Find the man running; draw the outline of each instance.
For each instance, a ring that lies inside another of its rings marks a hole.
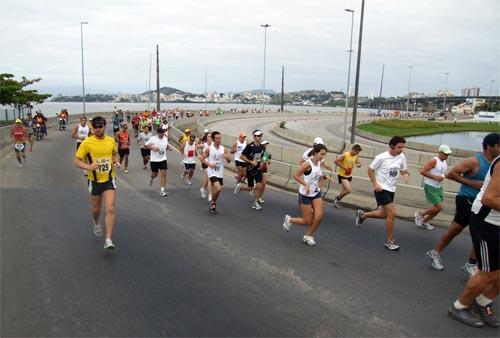
[[[118,144],[118,151],[120,159],[120,165],[125,160],[125,164],[124,173],[128,173],[128,167],[130,150],[129,150],[131,143],[130,136],[128,132],[128,127],[126,123],[122,123],[121,128],[121,130],[115,135],[115,139]]]
[[[424,178],[424,190],[427,202],[434,206],[421,212],[415,212],[415,224],[420,228],[427,230],[433,230],[434,228],[429,222],[442,211],[444,198],[443,195],[442,183],[444,180],[448,167],[446,161],[452,152],[449,146],[445,145],[441,145],[438,150],[438,154],[423,165],[419,172]]]
[[[359,154],[362,150],[360,144],[355,144],[350,151],[345,152],[341,155],[336,158],[334,162],[339,168],[338,177],[338,182],[342,187],[342,191],[335,198],[333,202],[334,206],[338,208],[341,207],[339,203],[342,198],[351,193],[352,172],[355,166],[359,168],[362,165],[359,161]]]
[[[497,156],[493,161],[486,175],[483,186],[472,204],[470,222],[470,230],[479,268],[476,274],[469,279],[465,289],[448,311],[449,316],[468,325],[476,327],[488,326],[498,328],[500,323],[494,316],[492,304],[499,294],[500,282],[499,261],[500,253],[499,249],[500,227],[500,156]]]
[[[36,122],[32,117],[32,113],[28,111],[27,116],[26,120],[25,118],[23,125],[26,127],[27,133],[27,137],[30,144],[28,151],[31,152],[33,151],[34,137]]]
[[[18,168],[23,168],[23,160],[26,161],[25,146],[26,145],[27,131],[26,127],[23,126],[21,119],[16,119],[15,124],[12,128],[11,133],[12,137],[12,141],[14,145],[14,149],[18,163],[19,163]]]
[[[116,111],[112,118],[113,132],[115,136],[118,132],[120,128],[120,122],[121,124],[119,113]]]
[[[146,147],[145,145],[153,135],[150,132],[149,126],[145,126],[143,132],[141,132],[137,138],[137,142],[138,142],[140,146],[141,156],[143,160],[143,169],[146,170],[150,158],[150,154],[151,150]]]
[[[208,166],[201,161],[202,155],[207,149],[209,149],[212,144],[212,140],[211,135],[206,128],[207,131],[204,136],[200,139],[196,149],[201,149],[201,154],[199,154],[198,159],[200,160],[202,168],[204,175],[202,186],[200,189],[201,197],[203,199],[207,198],[207,190],[208,192],[208,201],[210,202],[212,197],[210,191],[211,191],[210,186],[211,184],[208,175]]]
[[[247,144],[246,139],[246,135],[244,132],[240,132],[238,138],[234,144],[232,145],[231,152],[234,156],[235,163],[237,171],[237,175],[235,177],[238,183],[242,183],[246,176],[246,166],[247,168],[246,162],[240,159],[241,153],[245,148]]]
[[[95,236],[102,237],[102,229],[99,220],[102,202],[104,200],[106,214],[105,219],[106,233],[105,238],[104,249],[114,249],[115,247],[112,241],[112,237],[115,220],[116,178],[115,168],[119,168],[120,164],[114,138],[105,134],[106,120],[99,116],[92,119],[92,123],[94,135],[89,137],[82,141],[75,155],[74,163],[76,167],[88,170],[88,188],[91,195],[91,210],[94,226],[93,228]]]
[[[430,261],[432,267],[436,270],[444,270],[442,263],[440,253],[444,250],[449,243],[469,225],[472,204],[482,186],[492,160],[500,154],[500,134],[496,133],[490,133],[482,140],[483,152],[475,155],[460,162],[447,173],[446,178],[453,180],[461,184],[460,188],[455,198],[456,210],[454,218],[446,233],[442,236],[439,242],[434,249],[427,252],[426,256]],[[469,256],[469,260],[462,266],[462,270],[469,276],[475,275],[477,268],[477,263],[474,248],[472,248]]]
[[[78,150],[81,144],[85,139],[89,137],[90,133],[90,129],[88,125],[87,124],[87,118],[84,116],[82,116],[78,125],[72,128],[71,137],[75,139],[76,141],[76,150]]]
[[[152,173],[149,179],[149,185],[152,186],[154,177],[155,179],[158,175],[158,171],[160,174],[160,196],[164,197],[168,196],[165,190],[167,175],[167,159],[166,150],[172,150],[162,128],[157,128],[157,134],[149,139],[145,144],[146,148],[151,150],[150,160],[150,164]]]
[[[182,156],[182,161],[184,166],[184,170],[181,174],[181,179],[186,179],[186,185],[192,185],[192,178],[195,170],[196,164],[196,156],[195,158],[196,151],[195,136],[190,134],[190,140],[186,143],[180,143],[179,150]]]
[[[246,174],[248,184],[239,183],[235,186],[234,195],[237,197],[241,189],[249,192],[254,191],[254,200],[251,205],[252,208],[256,210],[262,210],[262,206],[260,205],[259,200],[263,196],[264,190],[262,183],[263,178],[262,175],[262,171],[260,165],[265,149],[261,142],[263,134],[261,130],[256,130],[252,133],[254,140],[245,147],[239,158],[247,163]]]
[[[356,226],[360,227],[364,220],[368,218],[376,218],[385,219],[386,235],[385,247],[390,250],[399,250],[399,246],[393,237],[393,230],[396,213],[396,208],[394,202],[394,197],[398,178],[400,174],[406,184],[409,180],[409,173],[407,169],[406,158],[403,153],[406,143],[405,139],[400,136],[393,136],[389,142],[389,150],[376,156],[368,169],[368,175],[374,188],[374,192],[377,205],[377,209],[366,213],[361,210],[357,210],[356,221]]]
[[[221,135],[217,130],[211,133],[213,144],[206,149],[201,156],[201,160],[207,167],[207,174],[212,185],[211,188],[211,194],[212,198],[209,202],[209,212],[212,214],[217,214],[216,205],[217,207],[217,201],[222,189],[224,172],[224,159],[230,164],[230,154],[221,144]]]

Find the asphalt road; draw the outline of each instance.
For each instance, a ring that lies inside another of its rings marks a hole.
[[[166,199],[158,196],[159,186],[147,186],[148,171],[142,170],[137,145],[133,148],[129,175],[119,172],[116,210],[115,251],[104,252],[103,241],[93,235],[85,180],[81,171],[72,165],[74,146],[68,133],[51,129],[49,138],[37,144],[25,168],[18,169],[12,152],[2,156],[0,182],[1,230],[1,336],[330,336],[497,336],[499,330],[467,327],[447,317],[446,311],[467,282],[460,268],[471,246],[468,235],[459,236],[443,254],[444,272],[433,271],[425,259],[425,252],[433,247],[444,229],[428,232],[418,231],[413,224],[398,219],[395,234],[401,245],[400,252],[390,252],[383,247],[384,227],[381,221],[368,220],[360,231],[354,227],[354,210],[325,207],[325,217],[316,235],[317,247],[306,247],[301,243],[302,229],[294,228],[288,234],[281,229],[284,213],[298,214],[296,195],[270,188],[265,195],[264,211],[250,209],[250,196],[243,192],[237,199],[233,195],[234,180],[227,175],[217,215],[209,215],[206,202],[199,196],[200,170],[196,172],[195,184],[189,187],[180,182],[179,155],[170,152]]]

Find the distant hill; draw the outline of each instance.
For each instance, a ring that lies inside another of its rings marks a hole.
[[[182,95],[192,95],[191,93],[180,90],[175,88],[169,87],[161,87],[160,89],[160,93],[161,93],[168,96],[169,95],[176,93]],[[146,91],[146,92],[141,93],[141,95],[147,95],[149,92],[150,91]],[[151,90],[150,92],[152,93],[156,93],[156,90]]]

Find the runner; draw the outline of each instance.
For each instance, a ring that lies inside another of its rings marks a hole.
[[[313,141],[313,146],[304,152],[300,161],[300,165],[301,165],[310,158],[310,154],[314,148],[315,145],[318,144],[323,144],[324,146],[324,142],[322,138],[320,137],[316,137]],[[332,171],[332,167],[331,167],[325,163],[325,159],[324,158],[321,164],[321,167],[330,171]]]
[[[246,162],[240,159],[241,153],[245,148],[247,144],[246,139],[246,135],[244,132],[240,132],[238,138],[234,144],[232,145],[231,152],[234,156],[235,163],[237,171],[235,178],[237,183],[241,183],[245,180],[246,174],[246,166],[247,168]]]
[[[94,134],[83,141],[76,152],[74,164],[79,168],[88,170],[88,188],[91,195],[91,210],[94,226],[94,234],[100,238],[102,235],[102,229],[99,220],[103,198],[106,212],[105,221],[106,231],[104,249],[114,249],[115,247],[112,241],[112,236],[115,220],[115,210],[116,190],[115,169],[120,167],[118,155],[114,139],[105,134],[106,120],[102,117],[98,116],[93,118],[92,123]]]
[[[424,190],[427,202],[433,205],[433,207],[427,209],[422,212],[415,212],[415,224],[420,228],[427,230],[433,230],[434,228],[429,222],[442,211],[444,198],[443,196],[442,181],[444,181],[446,172],[448,168],[446,161],[448,157],[452,152],[450,148],[446,145],[441,145],[438,150],[438,154],[427,162],[419,171],[422,176],[424,176]]]
[[[358,229],[365,219],[370,218],[378,218],[385,219],[386,235],[385,247],[391,250],[399,250],[399,246],[393,237],[393,230],[396,213],[396,209],[394,203],[394,196],[399,175],[401,173],[402,179],[406,184],[409,180],[409,174],[406,163],[406,158],[403,152],[406,142],[404,138],[400,136],[393,136],[389,142],[389,150],[376,156],[370,165],[368,171],[368,175],[374,188],[374,192],[377,203],[377,209],[366,213],[361,210],[357,210],[356,221],[356,225]]]
[[[188,141],[189,141],[189,139],[191,132],[189,128],[187,128],[183,131],[185,132],[180,136],[179,141],[179,145],[180,143],[184,143]]]
[[[498,328],[500,323],[494,316],[492,304],[499,294],[500,278],[499,267],[500,209],[500,156],[496,156],[486,175],[483,186],[473,202],[470,220],[470,230],[479,268],[478,272],[468,280],[466,287],[459,297],[450,308],[448,312],[449,316],[468,325],[476,327],[487,326]],[[475,316],[479,313],[479,319]]]
[[[234,195],[237,196],[241,190],[250,191],[248,192],[254,191],[254,200],[251,206],[253,209],[262,210],[262,207],[259,203],[259,199],[263,196],[264,190],[262,183],[262,172],[260,166],[265,149],[261,144],[261,141],[263,134],[260,130],[256,130],[252,133],[254,140],[245,147],[239,158],[247,163],[246,174],[248,184],[239,183],[235,186]]]
[[[181,178],[182,180],[186,179],[186,185],[193,185],[191,180],[193,176],[195,169],[196,165],[195,152],[196,154],[195,136],[190,134],[190,140],[186,143],[180,143],[179,150],[182,155],[182,161],[184,166],[184,170],[181,174]]]
[[[16,119],[15,124],[12,128],[11,132],[12,138],[13,143],[17,161],[19,162],[18,168],[23,168],[23,160],[26,161],[25,146],[27,135],[27,129],[23,125],[21,119]]]
[[[76,150],[78,150],[80,145],[82,141],[89,137],[90,133],[90,129],[88,125],[87,124],[87,118],[83,115],[80,119],[80,123],[74,127],[72,128],[71,137],[75,139],[76,141]]]
[[[211,192],[210,186],[211,184],[208,175],[208,166],[201,161],[202,154],[208,149],[209,149],[212,144],[212,139],[211,134],[208,133],[208,129],[204,129],[207,130],[204,136],[200,140],[198,146],[197,144],[197,149],[201,149],[201,153],[198,157],[201,163],[204,174],[204,177],[202,185],[200,189],[201,197],[203,199],[207,198],[207,191],[209,192],[208,197],[208,201],[210,202],[212,197]]]
[[[298,202],[303,217],[292,217],[286,214],[283,225],[284,231],[290,231],[293,224],[301,225],[308,227],[302,240],[305,245],[313,246],[317,244],[313,236],[319,225],[323,217],[323,202],[321,192],[323,179],[332,179],[331,177],[323,176],[321,169],[321,161],[325,158],[327,151],[325,144],[317,144],[313,147],[312,156],[301,165],[294,175],[294,179],[300,184]]]
[[[483,140],[483,153],[475,153],[475,156],[463,160],[450,170],[445,177],[462,184],[455,198],[456,210],[454,218],[446,233],[442,236],[439,242],[434,249],[427,252],[426,257],[430,260],[432,267],[436,270],[444,270],[440,254],[452,240],[468,226],[470,217],[472,204],[482,186],[492,160],[500,154],[500,134],[496,133],[489,133]],[[472,247],[469,257],[469,260],[462,266],[462,270],[469,276],[474,275],[477,270],[477,265],[475,251]]]
[[[222,189],[224,172],[224,159],[230,164],[230,154],[221,144],[221,134],[215,130],[211,135],[214,143],[202,153],[201,160],[207,167],[207,172],[209,179],[212,184],[211,191],[212,198],[209,202],[209,212],[212,214],[217,214],[216,206],[218,198]]]
[[[149,185],[152,186],[154,177],[155,179],[158,175],[158,172],[160,172],[160,196],[164,197],[168,196],[165,190],[167,175],[167,159],[166,150],[172,150],[169,144],[167,139],[164,135],[164,131],[161,127],[157,129],[157,134],[149,139],[145,144],[146,147],[151,150],[150,160],[150,164],[152,173],[149,179]]]
[[[139,123],[141,120],[141,118],[138,113],[135,113],[133,118],[132,119],[132,126],[133,124],[134,134],[137,139],[139,132]]]
[[[112,118],[113,130],[114,135],[116,135],[118,132],[120,128],[120,122],[121,124],[120,118],[118,112],[115,112],[115,113]]]
[[[262,159],[261,167],[262,175],[263,181],[262,179],[263,190],[265,190],[266,185],[269,180],[269,176],[268,172],[269,166],[271,163],[272,155],[268,152],[267,147],[268,143],[270,142],[265,140],[261,143],[265,150]],[[259,204],[263,204],[265,202],[262,197],[258,199]]]
[[[27,118],[25,119],[23,124],[26,128],[27,132],[27,137],[30,144],[28,151],[31,152],[33,151],[34,138],[34,134],[36,123],[36,121],[32,118],[32,114],[33,113],[29,112],[27,114]]]
[[[126,123],[122,123],[121,127],[121,131],[120,131],[115,135],[115,139],[118,144],[118,151],[120,159],[120,165],[125,159],[125,164],[124,173],[128,173],[128,167],[130,150],[129,149],[131,144],[129,132],[128,134],[128,127]]]
[[[137,139],[138,144],[139,143],[140,147],[141,155],[143,159],[143,169],[146,170],[148,162],[149,162],[151,150],[146,147],[145,145],[153,135],[150,132],[150,130],[148,126],[144,126],[144,131],[140,133]]]
[[[352,171],[356,165],[358,168],[362,166],[359,160],[359,154],[362,150],[360,144],[355,144],[350,151],[345,152],[341,155],[336,158],[334,162],[339,168],[338,176],[338,182],[342,187],[342,191],[334,198],[333,205],[338,208],[341,207],[339,203],[342,198],[351,193],[352,190],[350,182],[352,181]]]
[[[143,117],[139,122],[139,132],[143,132],[145,127],[148,126],[150,132],[152,132],[152,130],[147,117]]]

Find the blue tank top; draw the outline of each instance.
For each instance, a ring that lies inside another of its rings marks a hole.
[[[467,179],[474,180],[484,181],[491,163],[487,161],[481,153],[476,153],[475,156],[479,162],[479,169],[477,173],[473,176],[468,175],[467,173],[462,176]],[[465,196],[475,200],[477,194],[479,193],[479,190],[467,185],[462,184],[457,194],[458,195]]]

